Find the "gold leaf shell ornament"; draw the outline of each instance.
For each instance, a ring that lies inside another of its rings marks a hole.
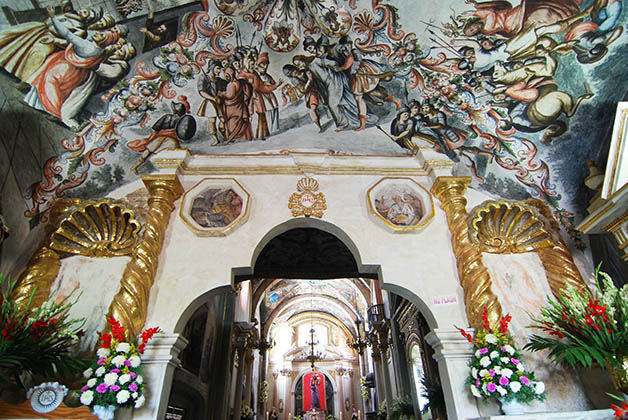
[[[554,240],[550,230],[546,224],[545,219],[540,216],[535,209],[518,203],[504,200],[505,201],[487,201],[478,206],[473,210],[469,219],[469,234],[471,241],[481,246],[484,252],[497,253],[521,253],[533,251],[554,245]]]
[[[133,210],[121,204],[104,201],[99,202],[87,202],[76,208],[70,210],[68,215],[60,221],[57,229],[50,237],[50,247],[55,250],[72,254],[93,257],[109,257],[126,255],[130,254],[138,242],[142,224],[137,219]]]
[[[308,217],[312,216],[322,218],[324,212],[327,208],[325,197],[323,193],[316,193],[319,188],[319,182],[315,179],[307,176],[298,180],[297,187],[298,193],[293,193],[289,199],[288,208],[291,210],[293,217],[304,216]]]
[[[297,184],[297,191],[301,192],[308,191],[317,191],[319,188],[319,184],[317,180],[313,178],[309,177],[305,177],[301,179],[300,179]]]

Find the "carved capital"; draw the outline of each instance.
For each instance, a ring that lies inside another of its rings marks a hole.
[[[436,179],[431,189],[431,193],[443,203],[443,205],[451,203],[458,205],[466,205],[466,198],[464,198],[464,194],[471,181],[471,177],[441,176]]]

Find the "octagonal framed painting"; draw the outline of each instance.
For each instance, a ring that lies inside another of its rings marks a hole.
[[[434,218],[434,205],[430,193],[422,186],[411,178],[401,177],[387,177],[381,179],[368,190],[367,197],[370,217],[377,223],[389,230],[396,233],[406,233],[419,232]]]
[[[184,194],[180,212],[180,216],[187,226],[196,234],[200,236],[226,236],[247,221],[249,210],[250,195],[239,182],[232,178],[207,178],[202,180]]]

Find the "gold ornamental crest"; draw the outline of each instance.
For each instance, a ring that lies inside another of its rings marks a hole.
[[[288,207],[292,212],[293,217],[304,216],[308,217],[313,216],[320,218],[323,216],[323,211],[327,209],[325,197],[323,193],[316,193],[319,188],[319,184],[315,179],[308,177],[304,177],[298,181],[297,186],[298,193],[294,193],[290,196]]]

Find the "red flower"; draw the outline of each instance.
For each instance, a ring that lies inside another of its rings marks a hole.
[[[621,408],[614,404],[610,405],[614,412],[616,419],[623,419],[627,418],[624,416],[628,416],[628,406],[626,403],[622,403],[622,407]]]
[[[501,333],[506,334],[508,333],[508,330],[509,322],[513,321],[512,320],[512,315],[511,317],[508,313],[506,316],[502,317],[502,319],[500,321],[500,325],[499,330]]]
[[[115,319],[115,318],[111,317],[107,319],[107,321],[111,327],[113,339],[114,338],[119,341],[124,341],[124,335],[125,331],[123,326]]]
[[[484,327],[485,330],[490,331],[491,331],[488,320],[488,315],[487,308],[485,307],[483,307],[483,312],[482,319],[484,323],[483,327]]]
[[[100,348],[110,348],[111,344],[112,336],[109,334],[103,334],[105,335],[101,335],[100,338],[99,338],[102,343],[100,346]]]

